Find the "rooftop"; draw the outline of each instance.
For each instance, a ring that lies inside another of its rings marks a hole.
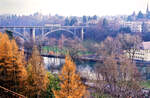
[[[146,42],[142,42],[143,49],[150,49],[150,41]]]

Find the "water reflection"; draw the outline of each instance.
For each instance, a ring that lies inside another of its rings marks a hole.
[[[97,62],[83,61],[79,60],[75,60],[75,63],[77,68],[77,72],[80,73],[81,76],[86,78],[87,76],[88,78],[94,80],[92,79],[96,79],[96,75],[94,71],[94,66],[96,63]],[[65,59],[56,58],[52,58],[44,57],[44,62],[46,66],[46,67],[50,72],[55,73],[59,73],[60,70],[62,66],[65,62]]]
[[[95,67],[96,62],[87,61],[75,60],[74,60],[76,64],[77,68],[77,72],[78,72],[84,77],[89,76],[87,77],[92,77],[92,78],[96,77],[94,70],[94,65]],[[65,59],[57,58],[52,58],[44,57],[44,62],[46,66],[46,67],[50,72],[54,73],[58,73],[60,70],[62,66],[65,62]],[[136,61],[136,64],[138,69],[141,74],[142,77],[148,80],[149,78],[150,80],[150,62],[142,62]]]

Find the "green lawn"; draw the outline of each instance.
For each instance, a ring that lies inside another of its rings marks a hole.
[[[42,47],[42,49],[43,53],[47,53],[51,51],[55,52],[53,53],[58,53],[65,54],[66,53],[65,49],[60,49],[56,46],[52,47],[48,46],[46,46]]]
[[[145,81],[141,82],[141,86],[143,86],[145,88],[150,88],[150,80]]]
[[[55,52],[53,53],[62,54],[66,54],[67,50],[67,48],[63,47],[63,49],[61,49],[56,46],[51,47],[49,46],[45,46],[43,47],[42,48],[42,53],[49,53],[51,51]],[[79,51],[79,53],[78,51],[79,55],[88,55],[93,54],[93,53],[86,51]]]

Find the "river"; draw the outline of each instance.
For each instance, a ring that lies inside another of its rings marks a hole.
[[[82,61],[77,60],[75,61],[74,61],[76,65],[77,69],[77,73],[78,71],[82,77],[89,77],[91,79],[96,79],[96,75],[94,71],[94,67],[96,63],[97,62]],[[44,61],[46,69],[48,69],[50,72],[58,74],[56,73],[59,73],[60,69],[61,69],[63,64],[65,63],[65,59],[55,58],[50,57],[52,58],[50,58],[46,57],[42,57],[44,58]]]
[[[90,76],[91,78],[95,78],[95,74],[94,69],[95,67],[93,66],[96,66],[96,62],[86,61],[85,61],[78,60],[74,61],[76,65],[77,69],[77,73],[78,71],[83,77],[87,77],[88,74],[88,78]],[[44,57],[43,56],[44,60],[44,61],[46,69],[47,69],[53,73],[59,73],[60,69],[61,71],[62,66],[65,62],[65,59],[56,58],[50,57],[52,58]],[[137,63],[137,67],[139,71],[140,72],[142,77],[148,80],[150,79],[150,62],[146,62],[141,64]]]

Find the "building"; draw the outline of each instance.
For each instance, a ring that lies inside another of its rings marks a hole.
[[[150,42],[142,42],[142,46],[141,49],[131,50],[130,53],[126,52],[126,54],[129,58],[133,58],[135,60],[150,61]]]
[[[137,16],[134,11],[133,14],[129,16],[128,17],[128,21],[120,21],[121,28],[122,27],[129,27],[131,30],[131,32],[150,32],[150,15],[149,6],[147,2],[147,5],[146,12],[144,15],[140,10]]]
[[[145,32],[150,32],[150,21],[148,20],[149,21],[144,21],[142,25],[142,31]]]
[[[98,20],[97,20],[91,19],[93,20],[90,20],[86,23],[89,25],[96,25],[98,22]]]
[[[129,27],[131,30],[131,32],[142,32],[142,26],[143,22],[139,21],[121,21],[120,23],[121,27]]]
[[[133,51],[135,50],[131,50],[130,53],[126,53],[126,55],[130,58],[134,59],[135,60],[149,61],[150,61],[150,50],[148,49],[145,50],[141,49],[136,49],[138,50]]]

